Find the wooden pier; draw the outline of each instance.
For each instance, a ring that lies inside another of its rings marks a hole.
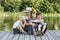
[[[11,31],[0,31],[0,40],[60,40],[60,30],[49,30],[42,36],[38,36],[30,35],[18,34],[13,34],[13,32]]]

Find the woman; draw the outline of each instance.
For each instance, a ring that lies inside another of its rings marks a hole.
[[[24,30],[29,34],[33,34],[32,29],[32,23],[29,21],[32,20],[33,16],[32,15],[32,10],[33,12],[32,8],[28,7],[27,6],[26,11],[23,12],[27,14],[25,16],[26,20],[26,24]]]

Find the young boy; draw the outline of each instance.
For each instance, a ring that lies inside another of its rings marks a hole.
[[[44,20],[41,18],[41,14],[40,13],[36,13],[36,19],[35,20],[31,20],[33,28],[33,32],[35,36],[37,33],[37,28],[39,32],[40,30],[41,32],[41,28],[44,24]]]
[[[14,23],[13,27],[13,31],[15,34],[20,33],[26,33],[23,28],[24,28],[24,27],[26,23],[25,18],[24,17],[20,17],[19,20]]]

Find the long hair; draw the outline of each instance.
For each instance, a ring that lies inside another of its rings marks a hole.
[[[32,13],[33,15],[33,11],[31,11],[30,19],[31,18],[33,17]]]

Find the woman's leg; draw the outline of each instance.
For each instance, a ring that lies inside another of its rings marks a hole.
[[[29,35],[32,35],[33,33],[32,25],[31,24],[28,28],[28,31],[27,31]]]
[[[33,28],[33,33],[35,36],[37,32],[35,28]]]
[[[33,30],[33,34],[36,35],[37,33],[37,24],[33,24],[32,26]]]
[[[33,24],[29,26],[28,29],[28,33],[31,35],[32,34],[36,35],[36,31],[37,27],[36,29],[37,26],[34,24]]]

